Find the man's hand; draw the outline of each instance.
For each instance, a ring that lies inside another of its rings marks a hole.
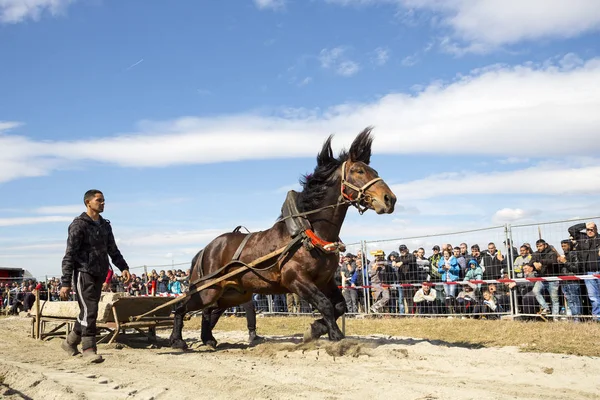
[[[122,273],[122,277],[124,278],[124,284],[126,284],[130,282],[131,280],[131,275],[129,271],[128,270],[124,270]]]
[[[67,301],[69,298],[71,287],[69,286],[64,286],[62,287],[61,288],[59,294],[60,299],[64,301]]]
[[[108,291],[109,287],[109,283],[104,282],[102,285],[102,291]]]

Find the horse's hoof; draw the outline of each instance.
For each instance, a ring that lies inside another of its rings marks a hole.
[[[170,341],[171,347],[175,349],[180,349],[184,350],[188,348],[187,344],[184,340],[180,339],[175,339]]]
[[[329,340],[332,341],[336,341],[334,342],[340,341],[346,338],[345,337],[343,334],[339,333],[340,334],[333,334],[329,336]]]
[[[216,349],[217,345],[217,341],[214,339],[210,339],[205,342],[204,341],[204,345],[208,347],[209,349],[214,350]]]

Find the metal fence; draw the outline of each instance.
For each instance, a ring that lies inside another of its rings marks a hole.
[[[529,245],[535,252],[537,239],[543,239],[561,256],[565,254],[560,242],[570,237],[569,227],[590,221],[600,225],[600,216],[559,221],[514,225],[508,224],[472,230],[381,240],[368,240],[347,244],[345,254],[357,255],[363,267],[351,272],[342,262],[337,277],[343,279],[352,273],[353,283],[340,282],[350,317],[372,313],[401,317],[448,317],[496,319],[502,317],[571,319],[582,320],[600,314],[600,275],[598,271],[570,273],[566,275],[560,270],[547,271],[540,277],[527,276],[518,259],[521,245]],[[253,298],[258,313],[290,315],[315,314],[313,307],[296,295],[263,295],[255,294]],[[375,282],[372,276],[376,262],[374,254],[382,251],[387,262],[391,252],[398,252],[402,245],[409,252],[420,251],[423,257],[414,270],[406,270],[407,266],[389,263],[379,276],[380,282]],[[453,251],[458,246],[460,253],[466,248],[468,255],[456,276],[445,279],[434,249],[438,246],[442,252],[448,245]],[[481,253],[496,249],[493,257],[484,256],[482,274],[469,273],[468,259],[477,256],[477,246]],[[243,308],[235,307],[228,310],[228,314],[243,314]]]

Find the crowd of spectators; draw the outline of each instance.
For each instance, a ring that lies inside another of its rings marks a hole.
[[[189,284],[189,271],[175,270],[162,270],[158,271],[154,269],[147,274],[143,273],[139,276],[131,273],[132,279],[128,284],[124,284],[124,278],[110,271],[103,286],[103,292],[127,293],[131,296],[150,295],[178,295],[186,291]],[[17,314],[22,311],[28,312],[34,304],[36,290],[39,290],[41,300],[59,301],[59,294],[61,285],[60,278],[55,277],[42,281],[34,279],[16,279],[0,281],[0,308],[9,314]]]
[[[600,321],[600,279],[568,279],[569,275],[600,275],[600,237],[595,223],[589,222],[574,225],[568,228],[568,236],[560,242],[560,251],[541,238],[533,245],[523,242],[519,248],[514,247],[509,240],[503,243],[511,250],[504,254],[491,241],[483,251],[477,243],[470,246],[465,243],[455,246],[449,243],[431,247],[432,254],[426,256],[424,247],[412,250],[402,243],[396,251],[375,250],[371,252],[372,259],[359,251],[356,255],[347,253],[342,256],[336,279],[343,292],[349,313],[380,313],[429,315],[434,314],[446,314],[450,317],[459,315],[477,318],[497,318],[504,313],[519,313],[544,319],[550,315],[554,319],[560,318],[562,314],[578,322],[584,315],[591,316],[593,320]],[[550,281],[534,279],[558,276],[568,278]],[[516,278],[516,282],[480,282],[487,280],[503,280]],[[530,280],[517,278],[535,278]],[[369,310],[364,306],[370,304]]]

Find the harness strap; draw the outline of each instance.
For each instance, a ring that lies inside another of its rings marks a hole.
[[[319,248],[325,252],[330,253],[342,251],[343,252],[346,248],[343,242],[340,240],[336,242],[329,242],[324,240],[318,236],[315,232],[310,229],[305,230],[305,234],[313,247]]]
[[[240,256],[242,251],[246,244],[252,234],[251,232],[250,234],[246,235],[238,247],[232,258],[232,260],[238,260]]]

